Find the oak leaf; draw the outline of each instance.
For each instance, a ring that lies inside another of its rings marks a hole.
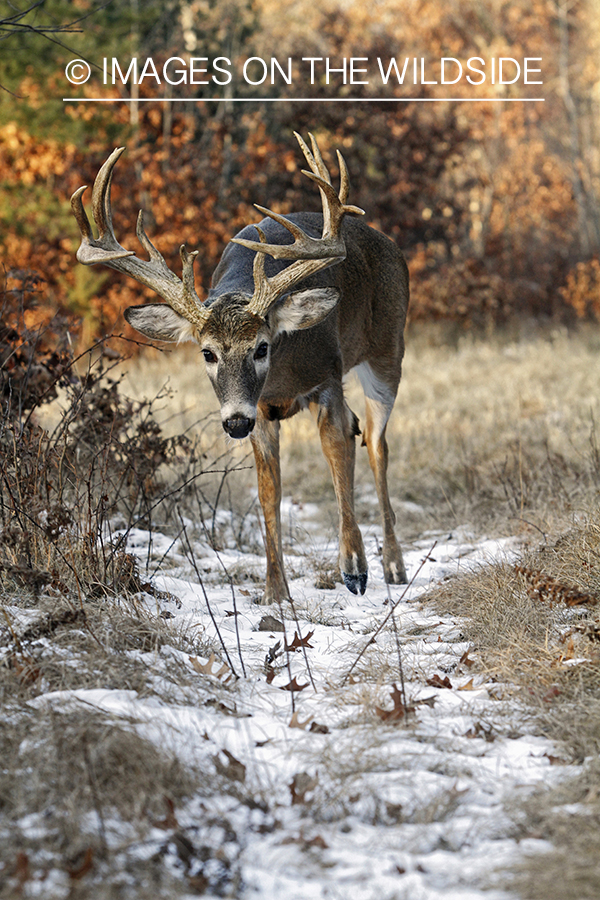
[[[308,682],[302,685],[298,683],[296,676],[294,676],[292,680],[286,685],[279,689],[294,692],[298,692],[303,690],[310,685]]]
[[[289,645],[285,641],[284,647],[285,651],[295,651],[300,649],[303,647],[312,649],[314,647],[309,642],[314,634],[314,630],[307,633],[307,635],[303,638],[295,631],[293,640]]]
[[[436,673],[430,678],[426,680],[427,685],[434,687],[441,688],[452,689],[452,685],[447,675],[443,679]]]
[[[380,719],[385,722],[397,722],[403,719],[407,713],[414,711],[414,707],[409,707],[404,704],[404,696],[395,683],[392,684],[393,689],[390,693],[394,705],[392,710],[386,710],[376,706],[375,710]]]

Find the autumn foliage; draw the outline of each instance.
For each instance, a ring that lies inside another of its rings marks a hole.
[[[78,317],[83,339],[125,328],[119,314],[125,306],[151,296],[151,292],[107,270],[76,265],[77,230],[69,208],[69,195],[82,184],[91,184],[99,167],[115,144],[129,146],[114,175],[113,204],[117,236],[127,248],[136,250],[135,223],[138,208],[144,208],[147,232],[176,271],[180,243],[199,250],[196,285],[201,296],[226,243],[242,226],[258,219],[254,201],[284,212],[318,206],[318,196],[300,175],[300,162],[292,131],[314,131],[334,172],[336,146],[343,151],[351,173],[352,201],[366,209],[368,221],[392,237],[405,251],[411,271],[411,320],[445,318],[469,324],[501,323],[518,314],[600,319],[600,160],[594,139],[600,129],[600,111],[593,92],[600,30],[592,7],[578,2],[567,7],[549,0],[479,3],[461,0],[450,7],[428,0],[409,4],[395,0],[372,6],[331,0],[318,8],[307,2],[282,3],[264,0],[251,5],[222,0],[210,8],[198,2],[169,3],[170,25],[138,34],[139,54],[165,59],[192,41],[205,42],[197,53],[218,52],[236,37],[247,54],[307,55],[390,59],[411,52],[428,58],[481,56],[542,57],[544,103],[522,102],[522,86],[505,86],[504,102],[371,102],[372,86],[339,86],[339,97],[354,96],[357,103],[304,102],[294,85],[278,90],[290,103],[210,103],[201,92],[184,105],[163,101],[133,105],[77,103],[61,107],[61,128],[40,127],[44,94],[32,67],[18,85],[20,100],[5,93],[0,100],[0,252],[6,272],[35,272],[46,281],[45,302],[36,304],[35,317],[50,319],[58,309]],[[443,86],[419,85],[412,94],[431,99],[442,96]],[[332,97],[332,89],[321,80],[313,88],[314,98]],[[466,97],[465,87],[457,86],[455,95]]]

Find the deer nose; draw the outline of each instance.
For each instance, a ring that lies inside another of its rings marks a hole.
[[[236,439],[241,439],[247,437],[253,429],[255,424],[255,419],[251,419],[243,416],[235,416],[227,419],[223,422],[223,426],[228,435]]]

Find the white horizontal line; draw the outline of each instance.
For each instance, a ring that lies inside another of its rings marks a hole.
[[[401,98],[308,98],[228,98],[218,97],[168,98],[164,97],[146,98],[78,98],[66,97],[63,102],[133,103],[158,102],[226,102],[239,103],[250,102],[270,103],[285,102],[306,102],[317,103],[321,102],[376,103],[388,102],[393,103],[426,102],[545,102],[545,98],[541,97],[525,98],[462,98],[458,97],[426,98],[413,97]]]

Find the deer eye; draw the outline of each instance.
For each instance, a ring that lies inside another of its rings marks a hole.
[[[261,342],[257,348],[254,354],[254,359],[260,359],[265,358],[268,352],[268,344],[265,342]]]
[[[202,352],[206,363],[216,363],[217,359],[216,355],[209,349],[203,349]]]

